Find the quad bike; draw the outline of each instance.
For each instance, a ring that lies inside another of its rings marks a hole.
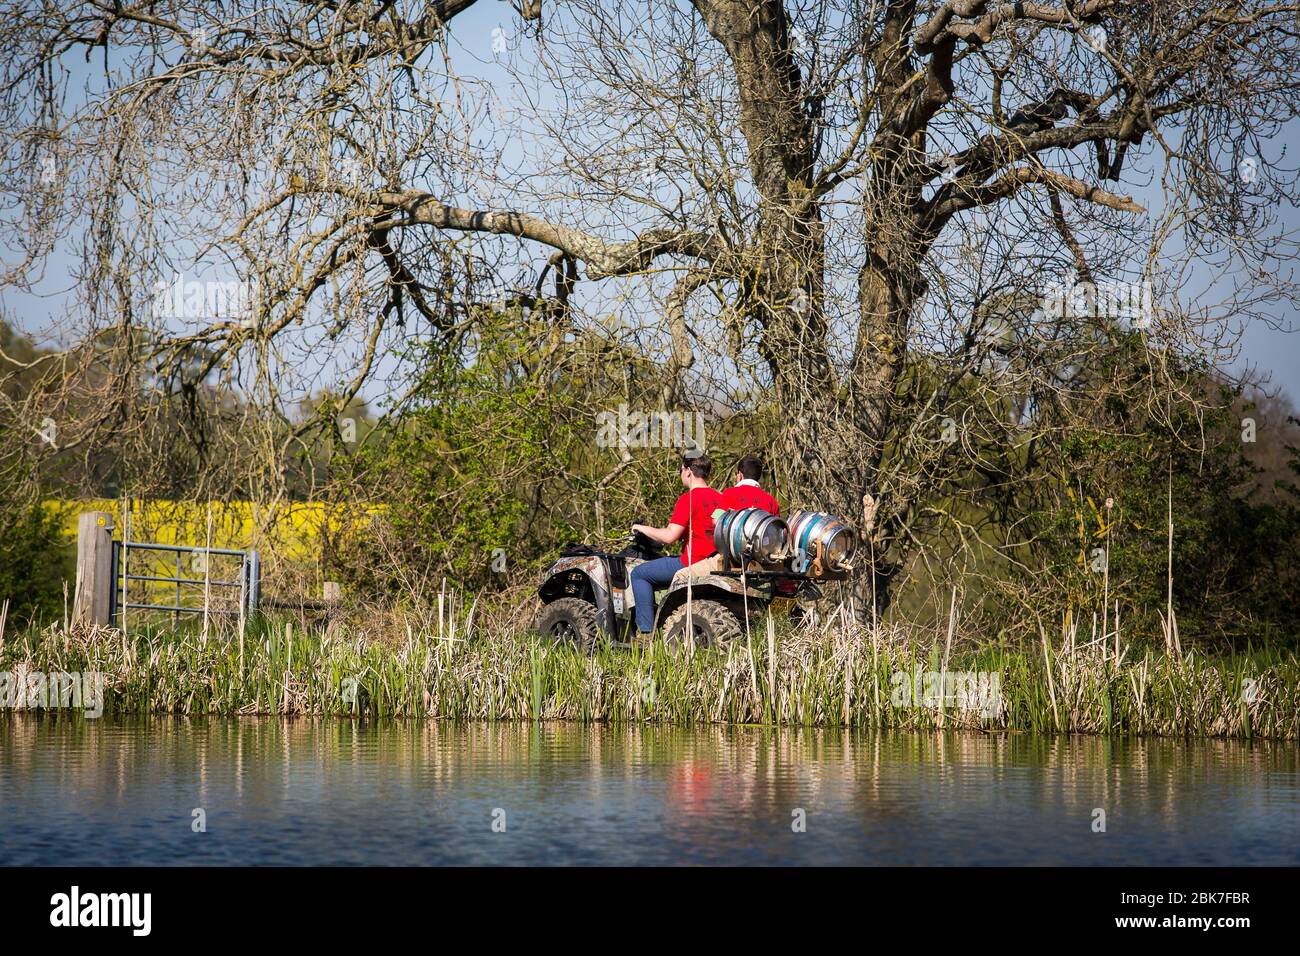
[[[801,613],[800,601],[813,601],[821,596],[818,581],[842,579],[850,568],[855,537],[844,521],[808,512],[796,513],[790,524],[757,509],[724,512],[715,525],[716,565],[709,573],[678,574],[658,599],[654,626],[670,644],[692,642],[699,647],[716,646],[743,635],[747,625],[770,608]],[[591,653],[603,643],[629,648],[635,635],[634,600],[630,576],[637,564],[662,556],[663,546],[636,532],[616,553],[581,544],[567,546],[545,572],[538,592],[543,604],[534,629],[557,643],[566,643]],[[802,543],[791,538],[790,530],[803,531]],[[812,528],[800,515],[818,517]]]

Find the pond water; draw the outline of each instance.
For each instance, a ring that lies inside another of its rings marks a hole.
[[[843,733],[838,731],[507,724],[482,725],[247,719],[68,720],[9,713],[0,717],[0,862],[10,865],[397,864],[1160,864],[1300,864],[1300,751],[1295,744],[970,734]]]

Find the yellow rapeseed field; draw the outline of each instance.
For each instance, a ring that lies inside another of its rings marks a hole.
[[[151,543],[244,550],[254,548],[286,561],[313,561],[320,555],[322,528],[339,529],[338,519],[327,516],[327,506],[321,502],[285,502],[272,507],[253,502],[205,502],[201,501],[133,500],[129,508],[130,540]],[[59,514],[67,537],[75,545],[79,513],[86,511],[101,511],[113,514],[114,538],[122,540],[126,527],[122,499],[46,500],[46,507]]]

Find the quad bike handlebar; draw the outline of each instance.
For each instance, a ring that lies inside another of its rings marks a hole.
[[[632,551],[642,556],[653,557],[662,556],[664,549],[664,545],[639,531],[630,531],[622,540],[626,542],[625,552]]]

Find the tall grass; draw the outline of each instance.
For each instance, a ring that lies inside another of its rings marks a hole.
[[[255,619],[242,630],[169,625],[123,631],[63,624],[0,637],[0,672],[100,672],[105,676],[107,713],[253,714],[456,719],[763,724],[917,729],[962,727],[992,731],[1062,732],[1289,738],[1300,736],[1300,662],[1293,651],[1272,647],[1211,660],[1198,654],[1116,651],[1108,638],[1079,647],[1072,632],[1044,638],[1038,647],[983,646],[969,637],[855,623],[846,614],[798,627],[761,620],[747,637],[717,650],[673,648],[603,649],[591,657],[551,645],[515,623],[451,601],[432,619],[399,628],[396,639],[376,640],[367,628],[332,625],[322,633],[288,617]],[[998,697],[973,710],[950,691],[962,671],[996,675]],[[917,673],[943,673],[945,699],[899,699],[899,686],[911,687]]]

